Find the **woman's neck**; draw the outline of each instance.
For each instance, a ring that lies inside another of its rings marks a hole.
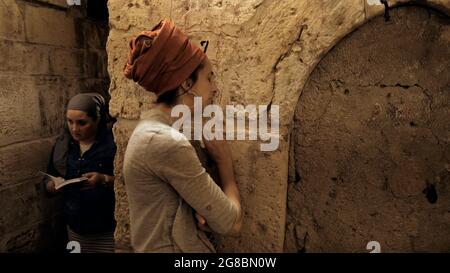
[[[95,137],[93,137],[87,140],[79,141],[79,144],[84,146],[88,146],[94,143],[95,139]]]
[[[171,120],[171,124],[177,120],[179,118],[175,117],[173,117],[171,116],[172,108],[174,108],[163,103],[156,103],[153,107],[161,111],[167,115],[170,119]]]
[[[155,108],[165,113],[170,116],[171,115],[172,107],[170,107],[163,103],[158,103],[154,105]]]

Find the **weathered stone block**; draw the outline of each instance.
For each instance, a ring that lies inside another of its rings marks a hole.
[[[8,144],[36,138],[36,135],[39,135],[40,125],[40,114],[38,93],[34,88],[34,82],[32,78],[28,78],[20,77],[12,78],[9,76],[0,76],[0,124],[3,124],[0,128],[0,146],[4,146]]]
[[[130,241],[130,226],[129,221],[128,198],[125,189],[124,181],[121,170],[123,165],[123,158],[129,138],[134,130],[138,122],[136,121],[128,121],[123,119],[119,119],[114,126],[114,134],[116,143],[118,144],[117,149],[116,158],[114,163],[116,176],[115,183],[116,208],[115,213],[115,217],[117,222],[117,226],[115,232],[116,246],[117,252],[132,252]]]
[[[7,40],[0,41],[0,52],[3,52],[0,56],[0,71],[6,73],[36,74],[45,74],[49,73],[49,50],[47,47],[38,45],[33,45],[20,42],[15,42]]]
[[[93,78],[106,78],[108,75],[106,63],[107,63],[107,58],[106,53],[100,50],[86,50],[84,53],[84,59],[83,66],[84,74],[86,77]]]
[[[16,183],[19,183],[27,179],[40,177],[38,173],[39,170],[46,171],[50,153],[55,138],[48,138],[29,142],[6,146],[7,147],[0,148],[0,189],[11,186]]]
[[[26,38],[28,42],[43,44],[71,47],[79,45],[79,41],[77,39],[77,33],[82,30],[77,30],[80,26],[76,25],[73,17],[69,16],[66,12],[43,7],[39,7],[31,5],[25,5],[25,18]]]
[[[36,177],[35,178],[26,180],[19,184],[9,187],[0,189],[0,204],[4,212],[0,216],[0,230],[1,234],[5,234],[12,233],[23,228],[23,227],[32,226],[47,218],[53,217],[61,207],[58,198],[52,199],[47,199],[44,195],[39,183],[40,179]]]
[[[16,40],[25,41],[25,26],[23,13],[21,9],[21,4],[20,6],[14,1],[2,1],[2,5],[0,7],[0,38],[5,39],[12,40]]]
[[[81,49],[71,49],[59,48],[55,48],[51,50],[49,55],[50,69],[52,75],[76,76],[80,77],[84,76],[84,70],[83,68],[85,59],[84,58],[84,51]]]
[[[92,49],[98,49],[103,50],[106,48],[106,44],[109,31],[109,27],[106,25],[90,20],[84,20],[82,23],[83,30],[83,34],[87,48]]]
[[[22,227],[9,233],[0,240],[0,251],[14,253],[34,253],[38,252],[53,253],[65,253],[67,241],[66,229],[63,221],[62,216],[58,215],[27,226]]]
[[[40,123],[41,127],[39,132],[41,137],[46,137],[60,134],[63,128],[65,121],[65,107],[69,99],[67,93],[68,85],[66,78],[49,76],[34,77],[36,91],[39,93],[39,107]]]

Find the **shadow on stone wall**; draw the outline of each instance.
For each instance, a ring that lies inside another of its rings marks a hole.
[[[390,11],[391,19],[387,23],[382,16],[373,19],[343,39],[321,60],[308,80],[297,105],[291,138],[287,220],[285,251],[294,252],[368,252],[365,247],[369,241],[379,241],[382,252],[450,252],[450,122],[449,118],[450,110],[450,22],[448,17],[431,9],[420,7],[399,7]]]

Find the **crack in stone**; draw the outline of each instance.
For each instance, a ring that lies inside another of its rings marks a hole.
[[[264,1],[263,1],[257,4],[252,8],[257,9],[265,3],[268,1],[266,0]]]
[[[404,89],[408,89],[413,87],[417,87],[422,90],[424,90],[425,89],[418,84],[417,83],[413,85],[407,85],[399,83],[394,84],[396,85],[388,84],[383,84],[379,82],[377,82],[377,83],[365,85],[358,85],[358,87],[370,87],[387,88],[394,88],[399,87]]]
[[[427,89],[424,88],[418,84],[415,84],[412,86],[417,87],[418,87],[427,98],[428,100],[428,106],[430,113],[430,115],[433,111],[432,103],[434,99],[432,95],[427,92]],[[431,127],[430,122],[428,122],[428,126],[426,127],[431,133],[436,140],[438,145],[438,147],[439,145],[444,152],[445,148],[439,137],[436,134]],[[445,154],[443,151],[443,155],[445,159]]]
[[[426,91],[428,90],[417,83],[416,83],[413,85],[407,85],[399,83],[394,84],[396,85],[383,84],[379,82],[378,82],[374,84],[362,85],[357,86],[360,87],[365,87],[363,88],[369,87],[388,88],[394,88],[399,87],[404,89],[407,90],[413,87],[418,87],[427,98],[429,102],[428,103],[428,107],[431,113],[433,110],[432,104],[433,98],[433,96]]]
[[[399,83],[392,85],[380,84],[379,82],[373,85],[360,85],[360,87],[371,87],[388,88],[392,88],[399,87],[407,90],[408,89],[414,87],[418,87],[427,98],[428,100],[428,106],[430,113],[434,111],[433,110],[432,103],[434,99],[432,95],[426,91],[428,90],[417,83],[413,85],[406,85]],[[438,145],[439,146],[444,150],[445,148],[439,137],[437,136],[429,124],[426,128],[428,129],[436,140]]]
[[[421,88],[422,93],[426,96],[429,102],[428,105],[428,107],[431,113],[433,110],[432,103],[434,99],[432,95],[427,92],[427,89],[424,88],[417,84],[416,85],[420,90]]]
[[[323,111],[319,116],[318,118],[313,121],[314,126],[315,128],[319,128],[321,126],[319,121],[321,121],[327,112],[327,110],[328,110],[331,103],[333,99],[331,97],[325,106]]]
[[[433,130],[430,125],[427,128],[436,140],[437,142],[437,144],[440,148],[441,146],[442,152],[442,157],[446,159],[447,160],[448,160],[444,151],[445,151],[445,147],[443,143],[441,143],[441,141],[439,137],[437,136]]]
[[[289,56],[291,52],[294,45],[300,41],[304,28],[305,30],[306,25],[302,24],[300,27],[299,33],[298,34],[293,42],[289,43],[288,47],[285,53],[281,54],[280,56],[274,65],[272,69],[272,70],[275,74],[278,70],[277,66],[288,56]]]
[[[279,57],[272,68],[273,79],[272,84],[272,96],[267,106],[267,112],[270,113],[271,107],[272,104],[275,96],[276,80],[276,75],[278,71],[278,66],[286,57],[290,55],[295,44],[299,43],[301,39],[304,29],[308,26],[304,24],[303,23],[300,27],[299,33],[297,34],[295,40],[290,43],[289,44],[287,50],[282,54]]]

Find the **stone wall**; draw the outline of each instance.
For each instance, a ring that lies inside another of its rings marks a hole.
[[[80,7],[68,7],[66,0],[30,1],[0,0],[0,198],[0,206],[2,210],[0,217],[0,252],[26,252],[46,250],[53,251],[58,245],[58,238],[64,236],[59,215],[60,209],[58,199],[47,199],[39,185],[41,178],[37,172],[46,169],[49,155],[55,136],[60,133],[64,122],[64,107],[68,99],[77,93],[85,91],[98,91],[107,94],[109,83],[105,46],[108,33],[108,25],[88,19],[85,4]]]
[[[390,12],[391,18],[387,23],[383,17],[377,17],[346,37],[322,59],[308,80],[297,105],[291,142],[291,155],[288,197],[286,250],[296,252],[364,252],[369,241],[379,241],[382,252],[423,252],[450,251],[450,111],[450,23],[448,18],[432,10],[419,7],[399,7]]]
[[[384,12],[384,6],[377,0],[286,0],[282,1],[270,0],[225,1],[189,0],[157,1],[140,0],[132,1],[118,0],[109,2],[110,22],[111,30],[107,48],[109,56],[108,70],[111,76],[111,112],[120,119],[114,128],[118,149],[116,164],[116,194],[117,198],[116,215],[119,224],[115,234],[120,251],[129,251],[129,224],[127,198],[120,172],[124,149],[141,111],[149,108],[154,97],[141,89],[138,85],[124,78],[122,70],[126,60],[129,39],[144,29],[148,29],[164,18],[170,18],[196,42],[209,39],[208,54],[214,65],[221,94],[220,105],[233,104],[280,105],[280,145],[278,151],[261,153],[258,141],[230,141],[233,152],[236,174],[242,198],[245,218],[241,236],[220,241],[220,251],[243,252],[280,252],[284,250],[288,183],[289,144],[295,109],[304,86],[315,66],[338,41],[355,29]],[[450,6],[450,0],[419,1],[448,13]],[[408,1],[388,1],[391,7]]]

